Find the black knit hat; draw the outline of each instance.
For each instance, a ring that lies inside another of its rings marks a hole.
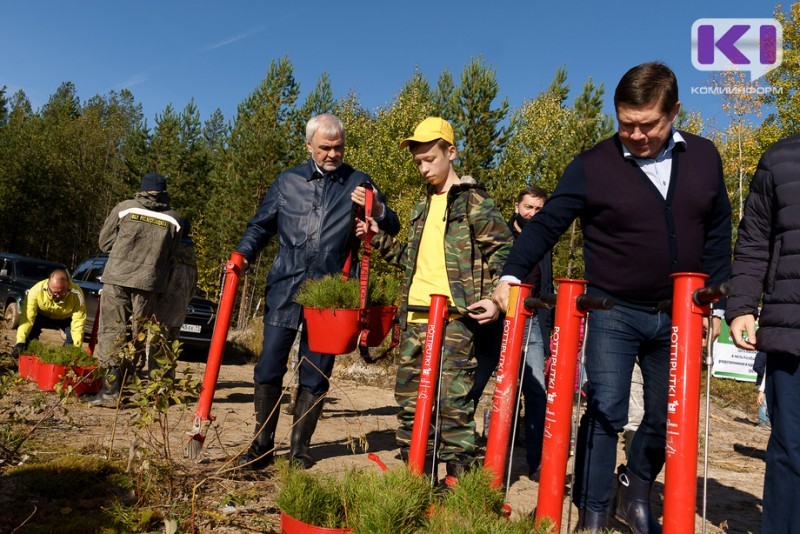
[[[160,191],[158,192],[166,191],[166,179],[162,175],[155,173],[151,172],[144,175],[142,179],[141,186],[141,191]]]

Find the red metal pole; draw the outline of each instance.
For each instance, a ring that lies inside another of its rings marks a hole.
[[[532,286],[525,284],[510,284],[509,297],[509,304],[503,327],[502,343],[497,371],[497,377],[492,406],[492,411],[484,465],[493,472],[492,485],[499,488],[502,484],[502,479],[505,471],[511,427],[514,421],[515,403],[520,372],[522,346],[526,319],[533,314],[524,307],[524,300],[530,293]]]
[[[695,292],[704,286],[708,275],[697,273],[675,273],[674,281],[668,399],[664,510],[663,530],[669,534],[695,533],[695,522],[700,388],[701,376],[703,328],[702,319],[709,311],[708,306],[696,304]]]
[[[192,430],[188,434],[202,445],[204,441],[204,426],[212,420],[210,413],[223,356],[237,291],[245,260],[245,255],[233,251],[230,259],[225,266],[225,274],[221,298],[210,347],[202,388],[193,422]]]
[[[576,299],[583,294],[587,282],[583,280],[557,279],[558,291],[554,327],[552,337],[551,373],[547,380],[547,397],[539,488],[536,512],[536,520],[537,526],[545,517],[555,524],[555,531],[560,531],[568,457],[577,361],[579,349],[580,323],[587,313],[579,309]]]
[[[430,429],[431,413],[436,394],[445,322],[447,318],[448,296],[433,294],[431,299],[427,329],[421,368],[408,462],[410,470],[418,475],[422,475],[424,471],[425,459]]]

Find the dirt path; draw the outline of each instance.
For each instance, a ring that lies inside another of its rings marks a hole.
[[[207,498],[213,501],[217,492],[220,513],[225,517],[213,522],[215,532],[271,531],[278,528],[278,511],[274,504],[274,490],[268,472],[245,476],[224,471],[225,462],[238,453],[251,437],[253,428],[252,388],[252,365],[226,362],[222,368],[212,411],[217,420],[209,432],[200,458],[193,462],[174,453],[176,462],[191,473],[205,472],[211,475],[206,486],[213,489]],[[356,362],[348,365],[342,360],[337,365],[324,412],[312,441],[312,454],[319,460],[313,471],[340,472],[350,467],[375,467],[364,452],[375,452],[389,467],[400,464],[394,438],[396,408],[391,387],[379,385],[391,383],[390,371]],[[712,406],[708,482],[707,532],[759,532],[764,462],[768,433],[755,425],[755,415]],[[37,430],[35,456],[44,459],[63,453],[65,448],[95,452],[109,449],[115,420],[114,450],[129,451],[136,432],[128,423],[132,411],[91,408],[83,401],[71,400],[66,403],[67,415],[58,413]],[[536,501],[538,484],[528,479],[523,447],[514,448],[513,466],[508,501],[516,515],[531,513]],[[171,448],[181,452],[195,404],[187,409],[172,408]],[[3,398],[3,409],[24,406],[41,395],[32,384],[15,390],[14,399]],[[281,413],[277,434],[279,454],[287,450],[292,416]],[[660,517],[663,495],[663,473],[655,485],[654,508]],[[202,377],[204,362],[191,362],[186,365],[196,377]],[[698,513],[702,510],[702,479],[698,485]],[[45,394],[44,401],[49,405],[59,400],[56,394]],[[563,525],[567,524],[571,508],[565,499]],[[483,402],[476,417],[479,429],[482,427]],[[699,514],[696,520],[696,532],[703,530]],[[702,478],[703,469],[701,449],[698,470]],[[232,494],[248,496],[237,501],[228,497]],[[571,519],[573,526],[578,513],[572,509]],[[701,435],[705,408],[701,406]],[[625,527],[615,525],[622,532],[628,532]],[[621,448],[617,458],[624,458]]]

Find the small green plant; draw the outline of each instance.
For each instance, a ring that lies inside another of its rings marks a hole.
[[[177,405],[185,407],[189,400],[197,398],[201,389],[200,381],[194,378],[187,368],[180,378],[176,377],[177,361],[181,351],[180,342],[176,340],[171,342],[164,337],[161,326],[156,322],[149,321],[142,324],[138,337],[138,342],[145,342],[145,351],[149,364],[149,374],[146,380],[134,373],[128,386],[133,394],[132,404],[138,408],[138,412],[131,420],[132,425],[147,432],[147,442],[166,460],[171,461],[169,439],[170,426],[168,418],[170,406]],[[135,361],[133,353],[124,356]],[[135,349],[137,343],[131,343],[128,348]]]
[[[330,528],[351,528],[354,533],[406,533],[425,532],[448,533],[453,532],[478,533],[530,533],[543,534],[550,532],[548,524],[536,529],[532,517],[525,516],[513,521],[502,516],[503,493],[490,485],[491,477],[487,472],[477,469],[465,474],[451,491],[442,492],[431,487],[426,477],[415,475],[405,466],[381,472],[373,469],[347,471],[342,479],[329,475],[312,473],[296,468],[285,462],[279,462],[277,505],[283,512],[309,525]]]
[[[344,309],[360,308],[360,288],[358,279],[346,280],[337,273],[313,280],[309,279],[305,281],[295,296],[295,301],[303,306],[311,308]],[[368,305],[396,305],[400,299],[401,291],[400,283],[395,277],[385,274],[370,278],[367,301]]]
[[[344,309],[351,309],[360,307],[359,286],[357,279],[345,280],[338,274],[324,276],[315,280],[308,279],[304,282],[295,296],[295,301],[303,306],[311,308]]]
[[[401,297],[401,285],[397,277],[389,274],[382,274],[370,278],[368,302],[372,305],[379,306],[393,306],[398,305]]]
[[[97,360],[79,347],[73,345],[61,346],[49,346],[44,344],[38,340],[32,340],[27,347],[22,353],[28,355],[36,355],[42,363],[70,366],[90,366],[97,365]]]
[[[307,524],[328,528],[340,528],[347,525],[347,511],[341,482],[329,475],[315,475],[307,471],[296,468],[288,462],[282,460],[276,463],[279,475],[279,482],[281,489],[276,498],[276,503],[281,510],[292,517]]]
[[[354,506],[349,518],[349,525],[355,532],[372,533],[380,532],[389,533],[410,533],[419,532],[425,524],[429,509],[433,501],[434,496],[427,478],[414,475],[406,466],[382,472],[372,469],[349,480],[345,477],[344,485],[347,492],[354,495]]]

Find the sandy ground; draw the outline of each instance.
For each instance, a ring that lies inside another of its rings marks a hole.
[[[212,410],[215,421],[207,433],[204,446],[197,460],[184,459],[179,452],[174,453],[175,461],[194,474],[206,474],[211,495],[206,497],[206,505],[219,492],[220,508],[226,519],[214,523],[214,530],[221,532],[273,531],[277,529],[279,512],[274,503],[274,489],[269,470],[248,475],[228,471],[226,462],[246,446],[253,429],[252,365],[242,362],[225,361],[222,367]],[[400,464],[394,437],[396,408],[391,387],[393,371],[376,366],[368,366],[355,359],[341,359],[337,364],[322,418],[312,441],[312,453],[319,462],[311,469],[321,472],[340,472],[352,466],[378,468],[367,457],[366,452],[376,453],[389,467]],[[765,450],[769,433],[757,427],[755,409],[749,414],[711,404],[706,524],[707,532],[759,532]],[[136,432],[128,423],[132,409],[114,410],[91,407],[81,400],[69,400],[66,405],[68,415],[57,413],[36,430],[41,445],[34,453],[39,459],[62,453],[64,448],[106,450],[113,437],[114,450],[133,450]],[[530,514],[536,505],[538,484],[528,478],[523,447],[515,447],[507,499],[515,514]],[[172,423],[171,442],[173,451],[183,451],[195,404],[184,410],[174,406],[170,415]],[[703,453],[702,448],[705,405],[702,401],[701,408],[698,495],[697,501],[696,532],[702,532]],[[292,417],[282,412],[289,397],[286,393],[278,428],[278,454],[287,451]],[[23,405],[39,394],[33,384],[18,388],[13,399],[3,398],[4,408]],[[189,370],[197,377],[202,377],[205,367],[203,355],[190,355],[192,361],[180,366],[180,373]],[[578,514],[565,498],[561,532],[571,532]],[[651,500],[655,512],[660,516],[664,490],[662,473],[655,485]],[[223,509],[221,500],[226,491],[249,495],[244,501]],[[3,331],[0,350],[7,351],[13,343],[13,332]],[[476,415],[478,429],[482,429],[484,408],[488,401],[484,400]],[[55,404],[59,397],[51,393],[44,396],[46,404]],[[627,532],[627,527],[614,523],[614,531]],[[620,463],[624,457],[621,446],[618,456]],[[486,392],[494,390],[491,383]]]

